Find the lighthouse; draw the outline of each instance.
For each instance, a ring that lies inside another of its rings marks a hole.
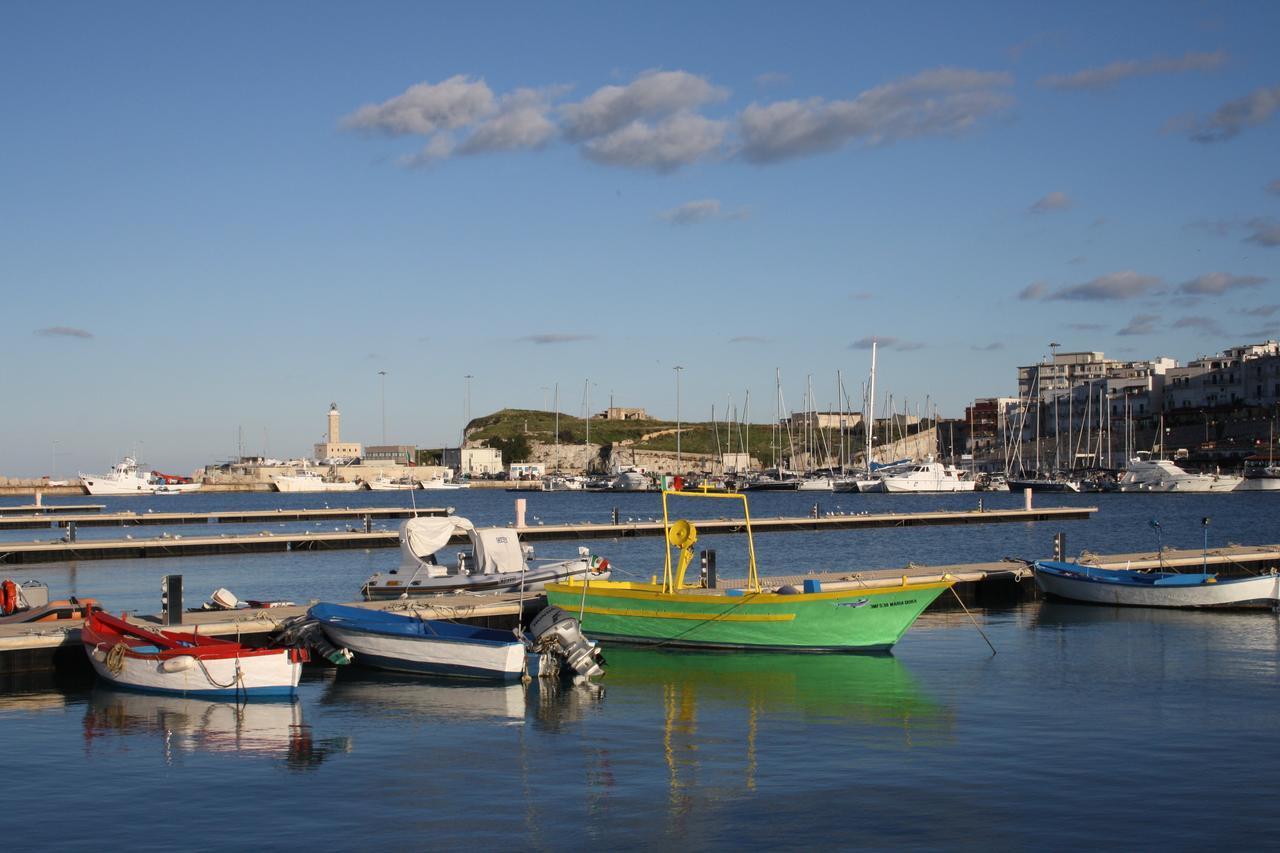
[[[338,410],[336,402],[332,402],[328,414],[328,443],[331,445],[338,444],[340,440],[340,411]]]
[[[335,402],[330,405],[327,415],[328,420],[327,439],[324,443],[318,443],[314,445],[314,455],[316,460],[325,464],[344,464],[360,458],[362,454],[361,443],[341,443],[340,422],[341,414]]]

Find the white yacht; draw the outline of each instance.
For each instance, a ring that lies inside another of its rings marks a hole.
[[[135,457],[126,457],[114,466],[108,474],[99,476],[79,474],[80,483],[90,495],[99,496],[120,495],[150,495],[156,492],[156,484],[139,471]]]
[[[610,488],[615,491],[650,491],[653,487],[652,480],[643,468],[629,467],[620,470],[612,480]]]
[[[1227,492],[1235,490],[1244,480],[1239,476],[1191,473],[1184,470],[1170,460],[1154,459],[1149,451],[1138,451],[1137,457],[1130,459],[1123,475],[1118,482],[1118,490],[1122,492],[1192,492],[1196,493]]]
[[[334,478],[328,478],[309,470],[305,470],[293,475],[272,475],[270,478],[277,491],[290,493],[355,491],[361,487],[361,483],[355,481],[349,482]]]
[[[455,481],[441,477],[436,477],[431,479],[418,481],[422,489],[427,490],[454,490],[470,488],[470,483]]]
[[[900,472],[882,475],[881,481],[884,491],[895,493],[913,492],[918,493],[935,493],[968,492],[974,491],[976,485],[974,481],[963,476],[964,472],[952,466],[947,466],[930,459],[925,462],[912,465]]]

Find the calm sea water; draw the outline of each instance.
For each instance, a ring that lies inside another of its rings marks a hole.
[[[139,849],[371,849],[741,848],[766,847],[1023,849],[1273,847],[1277,761],[1280,757],[1280,624],[1273,614],[1183,613],[1035,603],[977,614],[999,653],[992,654],[961,612],[926,613],[890,657],[707,654],[611,649],[603,689],[469,686],[313,668],[294,703],[233,704],[144,696],[35,678],[0,684],[0,729],[6,748],[6,846],[57,849],[127,845]],[[1044,555],[1061,527],[1071,550],[1120,551],[1155,547],[1148,519],[1160,519],[1166,545],[1199,546],[1202,516],[1212,516],[1211,544],[1280,540],[1277,498],[1258,494],[1213,496],[1076,496],[1036,500],[1101,506],[1091,522],[761,536],[763,569],[854,568]],[[364,576],[395,561],[394,550],[25,566],[14,577],[40,577],[61,594],[96,595],[112,608],[157,609],[159,575],[182,571],[190,591],[227,585],[243,597],[352,598]],[[616,504],[624,518],[656,515],[656,496],[533,495],[529,512],[549,521],[605,519]],[[825,496],[822,509],[852,511],[974,506],[976,497]],[[627,568],[648,574],[661,556],[658,539],[589,543]],[[459,512],[483,523],[510,521],[512,494],[449,494]],[[282,495],[218,495],[158,499],[147,505],[213,508],[282,505]],[[795,513],[814,503],[807,495],[765,495],[752,503],[754,515]],[[725,567],[741,550],[736,537],[706,537]],[[404,496],[343,496],[343,503],[392,504]],[[538,551],[549,557],[574,546],[545,542]],[[987,505],[1017,505],[1017,497],[987,495]]]

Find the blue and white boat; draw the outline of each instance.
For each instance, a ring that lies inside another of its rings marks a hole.
[[[352,652],[353,663],[390,671],[505,681],[518,681],[529,668],[526,663],[529,652],[554,656],[569,666],[576,674],[586,677],[603,673],[598,650],[583,637],[575,620],[557,608],[546,608],[531,624],[532,639],[510,630],[495,629],[405,614],[321,602],[309,608],[308,618],[315,621],[331,642]]]
[[[1032,564],[1037,585],[1043,593],[1067,600],[1109,605],[1170,608],[1274,608],[1280,605],[1280,575],[1273,573],[1259,576],[1219,579],[1216,574],[1203,572],[1182,573],[1163,571],[1143,571],[1127,569],[1106,569],[1075,563],[1052,561],[1037,561]]]

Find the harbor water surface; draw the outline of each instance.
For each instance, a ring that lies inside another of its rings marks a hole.
[[[235,704],[132,694],[35,675],[0,684],[0,730],[8,747],[7,808],[23,818],[6,831],[7,844],[53,849],[108,845],[142,849],[355,848],[714,848],[771,847],[1020,849],[1270,847],[1277,787],[1280,627],[1274,614],[1124,610],[1032,601],[974,614],[1000,653],[991,653],[961,610],[926,613],[891,655],[700,654],[610,648],[602,687],[471,686],[318,668],[307,671],[296,702]],[[758,541],[762,571],[776,574],[1046,556],[1058,528],[1067,532],[1069,553],[1153,550],[1158,518],[1165,546],[1198,547],[1209,515],[1210,545],[1280,541],[1280,498],[1254,495],[1092,495],[1036,498],[1039,503],[1099,505],[1099,516],[1086,522],[771,534]],[[54,596],[95,596],[113,610],[156,611],[162,573],[184,573],[190,603],[221,585],[243,597],[352,600],[366,575],[396,563],[394,549],[13,567],[9,576],[45,580]],[[656,495],[531,495],[528,511],[547,523],[658,515]],[[253,494],[105,501],[111,507],[203,509],[324,505],[326,497]],[[976,507],[977,496],[825,496],[820,511],[917,511]],[[647,576],[661,563],[660,539],[584,543],[628,571]],[[507,523],[514,494],[448,493],[446,501],[479,523]],[[764,495],[752,500],[753,515],[804,514],[815,501],[811,495]],[[699,544],[718,549],[722,574],[731,574],[743,551],[740,537],[706,536]],[[327,496],[329,505],[405,503],[405,495]],[[540,556],[570,554],[578,543],[541,543]],[[1021,496],[985,495],[986,506],[1017,505]],[[127,531],[86,527],[80,535],[122,535]],[[719,515],[695,504],[688,516]],[[22,540],[54,532],[22,531]]]

